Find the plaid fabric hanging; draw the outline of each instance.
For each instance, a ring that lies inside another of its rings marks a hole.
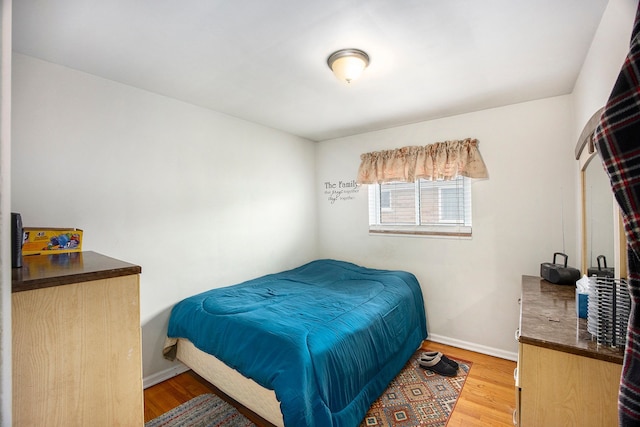
[[[632,302],[618,402],[620,426],[640,426],[640,420],[640,38],[640,4],[636,15],[630,43],[630,49],[594,134],[594,139],[606,170],[610,179],[613,192],[622,212],[627,242],[628,262],[628,284]]]

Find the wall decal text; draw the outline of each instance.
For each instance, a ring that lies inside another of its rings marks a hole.
[[[341,201],[354,200],[357,193],[359,192],[361,185],[354,180],[344,181],[340,180],[336,182],[329,181],[324,182],[324,193],[327,197],[327,200],[332,204],[339,200]]]

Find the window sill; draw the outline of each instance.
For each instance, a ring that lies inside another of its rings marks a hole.
[[[471,227],[456,227],[455,230],[445,230],[441,228],[432,228],[422,227],[420,228],[407,226],[407,227],[400,226],[394,227],[369,226],[369,234],[374,235],[405,236],[422,237],[456,238],[464,238],[471,239],[472,235],[472,231]]]

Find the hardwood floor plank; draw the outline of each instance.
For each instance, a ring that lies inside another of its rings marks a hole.
[[[155,386],[147,388],[144,392],[145,412],[145,422],[162,414],[199,395],[213,392],[211,386],[191,371],[189,371],[165,381]]]
[[[513,412],[515,408],[515,384],[513,373],[516,366],[515,362],[429,341],[425,341],[422,347],[434,351],[440,351],[448,356],[472,362],[473,364],[455,408],[449,420],[448,427],[461,426],[513,426]]]
[[[450,357],[472,362],[472,366],[460,396],[448,423],[448,427],[483,427],[487,426],[498,427],[513,426],[512,419],[515,406],[515,385],[513,373],[516,366],[515,362],[425,340],[422,349],[433,351],[439,351]],[[201,394],[213,393],[223,398],[235,406],[258,426],[262,427],[271,425],[224,395],[215,387],[190,370],[175,377],[148,388],[144,391],[145,417],[146,422]]]

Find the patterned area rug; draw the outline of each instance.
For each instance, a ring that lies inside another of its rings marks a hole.
[[[417,364],[417,359],[424,350],[418,350],[402,370],[390,384],[385,392],[373,404],[367,413],[360,427],[412,427],[416,426],[445,427],[459,397],[472,363],[448,356],[459,363],[459,369],[456,377],[445,377],[423,369]]]
[[[418,426],[445,427],[459,396],[471,366],[471,362],[455,359],[460,365],[457,377],[444,377],[421,368],[416,361],[423,350],[419,350],[413,356],[379,399],[375,401],[359,427],[414,427]],[[213,394],[206,394],[197,397],[146,423],[144,427],[204,427],[213,426],[236,427],[249,427],[254,425],[231,405]]]
[[[194,398],[164,414],[146,423],[145,427],[211,427],[215,426],[236,427],[254,427],[256,426],[236,410],[237,409],[220,398],[212,394],[204,394]]]

